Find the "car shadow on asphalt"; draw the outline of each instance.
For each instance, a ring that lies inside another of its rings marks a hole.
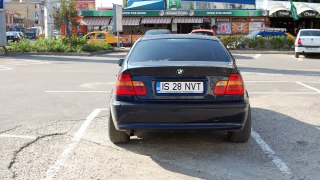
[[[46,61],[65,62],[79,62],[88,63],[86,62],[93,63],[105,63],[118,64],[118,60],[121,58],[113,57],[111,57],[116,59],[112,60],[102,60],[100,56],[97,57],[99,57],[99,61],[97,58],[96,60],[94,56],[85,56],[84,58],[71,56],[15,56],[9,58],[13,58],[16,60],[20,60],[18,59],[25,60],[37,60],[42,61],[40,60]],[[118,57],[122,57],[124,56],[120,56]]]
[[[295,70],[290,70],[276,69],[262,68],[244,67],[239,67],[240,70],[243,74],[243,72],[256,73],[274,74],[292,75],[312,76],[320,76],[320,72],[318,71],[313,71]]]
[[[304,55],[305,58],[315,60],[320,60],[320,54],[303,54],[302,57]]]
[[[168,171],[194,177],[208,179],[224,178],[229,179],[237,179],[267,177],[279,179],[283,179],[283,175],[277,167],[272,163],[272,159],[267,156],[251,136],[249,143],[231,143],[227,141],[226,133],[222,132],[202,131],[195,131],[191,132],[161,132],[145,133],[137,138],[132,138],[129,144],[119,146],[134,153],[148,156],[156,163],[164,169]],[[318,139],[320,132],[315,126],[305,123],[281,113],[265,109],[257,108],[252,108],[252,112],[253,130],[258,133],[261,137],[289,167],[295,173],[289,176],[295,179],[308,177],[317,179],[318,170],[313,167],[318,167],[320,154],[318,150],[320,147],[320,142]],[[299,172],[309,172],[305,175]],[[306,157],[307,153],[310,157],[310,159]]]

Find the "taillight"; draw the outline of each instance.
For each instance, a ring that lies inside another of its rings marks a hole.
[[[120,74],[117,81],[116,86],[116,95],[137,95],[141,96],[146,95],[146,88],[143,82],[139,81],[132,81],[131,78],[130,74]]]
[[[214,94],[217,95],[224,95],[227,87],[228,81],[218,81],[215,86],[214,90]]]
[[[228,81],[218,81],[215,86],[214,90],[214,94],[217,95],[239,95],[244,94],[245,90],[244,89],[244,84],[242,78],[240,74],[231,74]]]
[[[301,40],[302,39],[298,38],[297,43],[296,45],[299,46],[303,45],[302,44]]]

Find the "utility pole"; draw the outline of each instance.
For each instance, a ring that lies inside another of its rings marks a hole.
[[[29,6],[28,8],[29,4],[28,2],[27,4],[27,13],[26,17],[27,23],[27,28],[29,28]]]
[[[0,0],[0,46],[3,46],[5,48],[6,43],[7,45],[6,36],[6,29],[5,14],[5,5],[4,0]]]
[[[53,32],[53,19],[52,12],[53,6],[52,6],[53,1],[51,0],[46,0],[44,4],[44,11],[45,27],[45,37],[48,38],[52,38]]]

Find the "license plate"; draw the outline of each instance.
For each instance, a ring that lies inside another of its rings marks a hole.
[[[203,86],[203,82],[156,82],[156,92],[159,93],[203,93],[204,88]]]

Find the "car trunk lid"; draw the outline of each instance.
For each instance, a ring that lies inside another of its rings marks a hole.
[[[137,100],[209,100],[217,100],[217,97],[213,93],[216,82],[223,80],[227,80],[233,70],[233,66],[231,62],[199,62],[190,61],[186,62],[137,62],[128,65],[129,72],[133,81],[141,81],[145,84],[147,93],[143,96],[137,96]]]

